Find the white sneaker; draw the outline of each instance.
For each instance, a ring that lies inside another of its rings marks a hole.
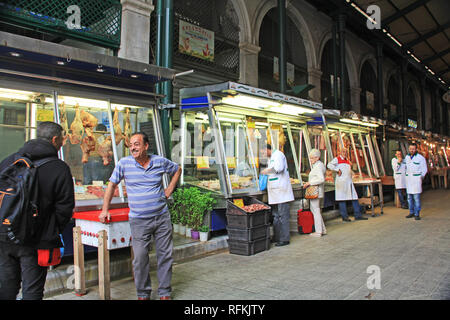
[[[311,233],[310,236],[313,237],[320,237],[323,235],[321,233],[313,232],[315,233]]]

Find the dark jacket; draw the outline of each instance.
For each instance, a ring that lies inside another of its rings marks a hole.
[[[62,247],[62,243],[58,234],[62,233],[72,216],[75,204],[73,180],[69,166],[62,160],[57,159],[44,164],[38,168],[39,196],[40,213],[43,220],[43,227],[39,242],[34,247],[43,249],[50,248]],[[41,139],[34,139],[25,143],[23,147],[16,153],[9,156],[0,163],[0,171],[12,164],[17,157],[21,155],[28,155],[31,160],[36,160],[51,157],[58,157],[58,152],[54,146],[48,141]],[[5,241],[5,238],[0,240]]]

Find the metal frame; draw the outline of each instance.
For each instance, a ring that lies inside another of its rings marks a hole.
[[[359,139],[363,153],[364,158],[367,168],[369,175],[370,178],[372,178],[372,172],[365,148],[364,140],[361,133],[358,133]]]
[[[373,147],[375,151],[376,156],[378,160],[378,162],[380,166],[380,172],[381,176],[385,176],[386,175],[386,171],[384,165],[383,159],[381,154],[377,140],[375,135],[371,135]]]

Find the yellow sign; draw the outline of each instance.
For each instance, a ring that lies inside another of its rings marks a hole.
[[[39,122],[50,121],[54,121],[54,119],[53,110],[38,109],[37,112],[37,121]]]
[[[249,120],[248,122],[247,120],[247,126],[250,130],[250,128],[255,128],[255,121],[253,121]]]
[[[244,203],[242,198],[238,199],[233,199],[233,203],[238,207],[242,208],[244,207]]]
[[[198,156],[197,158],[196,156],[197,165],[197,169],[208,169],[209,167],[209,157],[207,156]]]
[[[236,167],[236,158],[234,157],[227,157],[226,159],[228,168],[231,169],[235,169]]]

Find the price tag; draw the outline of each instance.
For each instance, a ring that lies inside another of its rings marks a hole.
[[[244,207],[244,203],[242,198],[238,199],[233,199],[233,203],[238,207],[242,208]]]
[[[227,157],[226,159],[228,168],[231,169],[235,169],[236,167],[236,158],[234,157]]]
[[[209,169],[209,157],[207,156],[199,156],[196,158],[197,164],[197,169]]]

